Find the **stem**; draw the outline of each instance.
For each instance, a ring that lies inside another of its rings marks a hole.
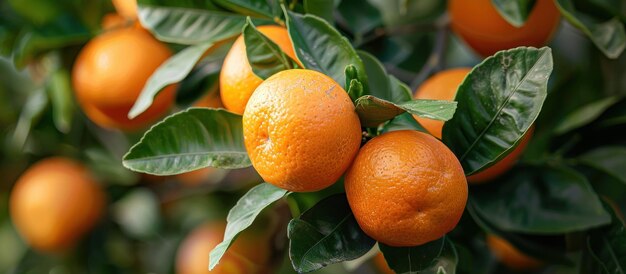
[[[301,213],[297,200],[291,195],[290,195],[286,197],[286,200],[290,211],[293,218],[296,218],[300,216],[301,214]]]

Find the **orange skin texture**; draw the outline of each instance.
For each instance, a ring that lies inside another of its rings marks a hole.
[[[132,19],[137,19],[138,17],[138,8],[137,1],[135,0],[112,0],[112,2],[117,12],[121,15],[127,18]]]
[[[310,70],[294,69],[280,72],[265,80],[256,90],[252,96],[243,115],[244,142],[253,166],[265,181],[289,191],[304,192],[316,191],[327,187],[336,182],[349,166],[359,149],[362,134],[360,123],[353,104],[345,90],[331,78],[318,72]]]
[[[415,94],[415,99],[455,100],[457,89],[471,70],[471,68],[456,68],[439,72],[426,80],[418,89]],[[501,160],[492,166],[486,169],[468,177],[468,181],[473,184],[483,183],[494,179],[503,174],[511,168],[520,157],[532,136],[533,127],[524,136],[517,147]],[[432,120],[414,116],[415,119],[430,133],[434,136],[440,139],[442,138],[442,130],[444,123],[443,121]]]
[[[391,269],[389,267],[382,253],[378,253],[374,258],[373,260],[376,267],[379,271],[378,272],[382,274],[395,274],[395,272]]]
[[[544,265],[541,261],[531,257],[523,253],[509,243],[505,240],[499,237],[492,235],[487,235],[487,244],[490,250],[494,253],[501,263],[512,269],[519,270],[530,270],[539,268]]]
[[[254,74],[247,58],[245,44],[242,34],[236,40],[227,54],[225,58],[219,78],[221,99],[226,109],[238,114],[242,114],[250,97],[258,86],[264,81]],[[297,60],[293,47],[286,28],[278,26],[260,26],[256,28],[280,47],[282,51],[294,60]]]
[[[40,161],[29,168],[18,180],[13,189],[10,199],[10,212],[12,220],[20,234],[32,247],[40,251],[53,253],[63,251],[75,245],[96,223],[102,214],[105,204],[105,194],[87,169],[80,164],[72,160],[64,158],[49,158]]]
[[[536,4],[525,23],[522,27],[517,28],[510,24],[503,18],[493,6],[490,0],[448,0],[448,10],[451,20],[451,26],[454,32],[458,35],[478,54],[484,56],[488,56],[492,55],[498,51],[523,46],[541,47],[547,43],[558,26],[560,19],[560,14],[552,0],[537,0]]]
[[[229,274],[266,273],[270,259],[270,251],[269,238],[261,233],[253,231],[247,230],[240,235],[222,258],[219,263],[210,273],[223,274]],[[209,222],[193,230],[184,240],[179,247],[176,259],[176,274],[203,274],[208,273],[209,258],[209,254],[213,248],[222,241],[226,227],[225,223],[217,222]]]
[[[440,141],[428,134],[410,130],[388,132],[372,139],[362,147],[345,177],[345,189],[350,206],[359,225],[367,235],[378,241],[391,246],[417,246],[440,238],[456,226],[464,210],[468,196],[468,188],[462,167],[452,152]]]
[[[134,119],[129,119],[127,115],[148,79],[161,64],[171,56],[171,51],[165,46],[152,37],[147,31],[136,28],[125,28],[104,33],[90,41],[80,53],[74,65],[72,79],[74,88],[79,104],[87,116],[98,125],[105,128],[114,128],[129,131],[137,130],[147,126],[165,114],[174,101],[175,85],[168,86],[159,93],[150,108]]]

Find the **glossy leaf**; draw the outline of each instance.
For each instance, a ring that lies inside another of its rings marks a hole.
[[[607,224],[610,220],[610,216],[604,209],[598,197],[585,177],[573,170],[563,167],[531,167],[517,168],[510,172],[496,184],[490,184],[472,189],[470,200],[477,212],[495,226],[503,230],[522,233],[551,234],[564,233],[578,231]]]
[[[572,0],[556,0],[555,2],[561,13],[565,19],[591,39],[592,42],[609,58],[614,59],[618,58],[626,47],[626,32],[623,24],[618,17],[613,18],[607,21],[602,22],[587,15],[582,11],[577,10]]]
[[[605,111],[610,107],[619,101],[619,97],[607,97],[596,101],[592,102],[577,109],[564,118],[560,123],[555,126],[554,133],[557,134],[562,134],[588,124],[596,119]]]
[[[625,273],[626,269],[626,229],[622,220],[619,219],[615,211],[606,204],[605,208],[611,212],[612,220],[610,225],[591,231],[587,239],[587,248],[595,262],[595,269],[592,273],[604,273],[608,274],[613,273]]]
[[[503,230],[488,222],[487,218],[479,214],[474,203],[470,200],[467,205],[467,211],[474,221],[488,234],[496,235],[504,239],[510,243],[515,247],[524,253],[543,260],[560,264],[571,264],[571,260],[566,255],[566,249],[563,237],[555,236],[540,236],[517,233]],[[562,239],[562,241],[556,241],[554,240]]]
[[[303,5],[304,3],[304,9],[307,14],[312,14],[317,16],[323,19],[332,25],[334,23],[333,12],[335,8],[335,0],[304,0]]]
[[[363,62],[369,83],[369,91],[367,94],[372,95],[378,98],[396,103],[400,103],[408,101],[412,98],[409,90],[407,94],[408,87],[396,78],[391,79],[381,62],[372,55],[364,51],[358,51],[357,53]]]
[[[620,181],[621,183],[626,184],[626,147],[622,146],[607,146],[605,147],[601,147],[586,153],[576,158],[576,162],[593,168],[599,171],[603,172]]]
[[[243,28],[243,35],[246,47],[246,52],[250,66],[255,74],[262,79],[266,79],[279,71],[291,69],[295,67],[295,62],[288,56],[284,53],[280,47],[258,30],[249,18]]]
[[[382,129],[382,133],[400,130],[416,130],[427,133],[427,132],[414,118],[410,113],[406,113],[399,115],[394,118],[384,125]]]
[[[218,5],[233,11],[240,14],[254,16],[264,17],[272,20],[275,16],[280,14],[279,0],[212,0]]]
[[[516,27],[522,27],[535,6],[535,0],[491,0],[492,4],[498,12],[507,22]]]
[[[355,101],[356,110],[363,126],[368,127],[375,127],[382,123],[387,121],[405,112],[407,112],[422,117],[430,119],[446,121],[453,117],[457,103],[453,101],[435,100],[425,100],[419,99],[397,104],[369,95],[366,95],[359,98]]]
[[[190,72],[203,55],[213,44],[211,43],[201,43],[201,44],[190,46],[179,52],[171,57],[162,64],[157,69],[148,79],[135,103],[128,113],[128,117],[132,119],[138,116],[147,110],[152,105],[153,101],[162,89],[172,84],[182,81]]]
[[[279,188],[267,183],[263,183],[249,190],[245,195],[241,197],[237,203],[229,212],[227,218],[227,224],[223,241],[214,248],[210,253],[210,257],[209,270],[211,270],[217,265],[224,254],[236,238],[238,234],[250,226],[263,209],[269,206],[273,203],[287,195],[287,191]]]
[[[191,108],[170,116],[147,131],[139,142],[133,146],[123,159],[124,166],[134,171],[158,175],[170,175],[182,173],[206,167],[211,167],[231,169],[247,167],[251,165],[243,143],[243,132],[241,120],[241,116],[221,109]]]
[[[56,127],[60,132],[67,133],[71,128],[72,120],[74,113],[74,108],[73,93],[71,85],[70,75],[68,71],[63,69],[56,70],[58,71],[53,72],[47,84],[47,92],[52,105],[53,115],[53,121]]]
[[[547,95],[547,83],[553,68],[551,49],[547,48],[540,49],[522,47],[514,49],[501,51],[486,59],[472,70],[459,87],[455,99],[458,103],[457,110],[453,118],[445,123],[443,129],[443,142],[455,153],[462,165],[466,174],[470,175],[489,167],[505,156],[515,147],[538,116]]]
[[[394,247],[379,243],[379,247],[385,258],[389,267],[397,273],[455,273],[458,260],[456,250],[453,243],[445,236],[439,239],[419,246],[411,247]]]
[[[353,65],[358,72],[358,78],[366,92],[368,89],[367,79],[363,63],[352,46],[346,38],[341,35],[338,31],[322,19],[313,15],[302,15],[290,11],[286,11],[288,30],[298,59],[305,68],[319,71],[332,78],[338,83],[342,85],[346,83],[345,68],[349,65]]]
[[[291,220],[288,227],[288,236],[290,240],[289,253],[292,264],[295,270],[300,273],[309,272],[322,268],[327,265],[355,259],[365,254],[374,246],[375,242],[361,230],[349,206],[345,194],[339,194],[327,198],[319,202],[313,207],[302,214],[299,218]]]
[[[166,42],[190,45],[222,41],[240,34],[241,30],[245,23],[246,16],[217,11],[175,7],[161,7],[145,5],[140,5],[138,14],[143,27],[149,30],[160,40]],[[269,22],[267,21],[260,21],[256,23]]]

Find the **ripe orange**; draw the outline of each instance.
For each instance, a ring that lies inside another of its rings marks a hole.
[[[359,148],[362,134],[359,120],[352,102],[342,86],[329,77],[318,72],[310,70],[294,69],[277,73],[263,82],[256,90],[252,96],[243,115],[243,126],[245,146],[254,167],[265,181],[287,190],[300,192],[315,191],[325,188],[336,182],[350,165]]]
[[[19,178],[13,189],[10,199],[10,211],[12,219],[22,237],[34,248],[42,251],[51,252],[63,250],[72,246],[95,225],[102,213],[105,201],[105,195],[88,170],[80,164],[72,160],[63,158],[47,158],[33,165]]]
[[[489,56],[498,51],[521,46],[527,46],[540,47],[546,44],[556,29],[560,20],[560,13],[553,2],[553,0],[538,0],[524,25],[519,28],[515,27],[507,22],[497,11],[490,0],[448,0],[448,12],[450,16],[452,29],[458,35],[475,51],[482,56]]]
[[[110,14],[105,14],[102,19],[101,24],[102,29],[106,31],[118,28],[123,27],[127,24],[126,18],[125,18],[118,14],[114,13],[108,13]]]
[[[220,261],[220,262],[210,273],[222,274],[249,273],[266,273],[271,255],[269,238],[266,233],[255,231],[250,229],[243,232],[236,240]],[[220,222],[209,222],[193,230],[184,240],[179,247],[176,259],[176,274],[201,274],[208,273],[209,257],[208,255],[213,248],[222,241],[225,229],[225,224]]]
[[[222,102],[227,109],[238,114],[242,114],[250,97],[254,91],[263,81],[263,80],[254,74],[247,58],[245,44],[243,36],[239,36],[232,46],[225,58],[220,75],[220,90]],[[292,59],[297,60],[294,51],[288,32],[284,27],[274,26],[259,26],[257,29],[280,47]]]
[[[137,19],[138,8],[136,0],[112,0],[112,2],[117,12],[121,15],[127,18],[132,19]]]
[[[529,270],[539,268],[544,264],[539,260],[531,257],[523,253],[513,246],[510,243],[503,239],[494,235],[487,235],[487,244],[489,248],[503,264],[512,269],[519,270]]]
[[[209,167],[205,167],[207,168],[203,168],[196,170],[176,175],[176,177],[183,185],[190,186],[195,186],[200,184],[207,180],[208,178],[211,174],[215,173],[216,169]]]
[[[405,130],[386,133],[372,139],[362,147],[345,177],[346,194],[351,208],[358,223],[366,234],[378,241],[391,246],[414,246],[423,244],[440,238],[456,226],[464,210],[468,196],[468,188],[462,167],[452,152],[442,143],[430,135],[416,131]]]
[[[135,130],[146,126],[153,122],[164,114],[172,104],[174,97],[175,86],[169,86],[160,92],[150,108],[134,119],[128,119],[127,115],[151,74],[166,60],[171,56],[170,50],[150,35],[147,31],[136,28],[125,28],[104,33],[90,41],[80,53],[74,65],[72,79],[78,101],[86,115],[98,125],[108,128],[116,128],[124,130]]]
[[[457,68],[443,71],[436,74],[425,81],[417,90],[415,96],[416,99],[454,100],[458,88],[470,71],[470,68]],[[501,175],[510,169],[521,155],[529,141],[532,135],[532,127],[523,138],[518,146],[508,155],[492,166],[467,178],[470,183],[480,183],[489,181]],[[432,120],[414,116],[417,121],[429,132],[434,136],[441,139],[442,135],[443,121]]]
[[[389,267],[382,253],[378,253],[374,258],[374,263],[376,267],[379,271],[379,273],[386,274],[395,274],[395,272],[391,269]]]

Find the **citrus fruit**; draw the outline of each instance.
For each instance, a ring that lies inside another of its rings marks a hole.
[[[150,107],[144,113],[133,119],[129,119],[127,115],[140,93],[149,77],[161,64],[171,56],[170,50],[150,35],[147,31],[136,28],[124,28],[103,33],[92,40],[85,46],[78,56],[73,68],[73,85],[79,104],[87,116],[95,123],[106,128],[115,128],[125,130],[135,130],[146,126],[166,113],[168,109],[173,103],[175,86],[168,86],[159,93]]]
[[[490,0],[450,0],[448,3],[448,12],[450,16],[452,29],[458,35],[476,52],[483,56],[489,56],[498,51],[513,48],[520,46],[527,46],[540,47],[546,44],[556,29],[560,20],[560,13],[552,0],[537,0],[524,25],[518,28],[507,22],[498,12]]]
[[[338,180],[351,163],[359,148],[362,134],[359,120],[352,102],[343,88],[330,77],[312,70],[293,69],[280,72],[265,80],[256,90],[250,99],[243,115],[243,128],[245,145],[253,166],[265,181],[287,190],[302,192],[319,190],[329,186]]]
[[[385,133],[372,139],[362,147],[345,176],[345,189],[350,206],[359,225],[367,235],[378,241],[391,246],[414,246],[423,244],[440,238],[456,226],[464,210],[468,196],[468,188],[462,167],[453,153],[441,142],[429,134],[410,130],[404,130]]]
[[[535,269],[540,267],[544,264],[537,259],[531,257],[523,253],[516,248],[508,242],[501,238],[494,235],[487,235],[487,244],[489,248],[495,255],[499,260],[503,264],[512,269],[519,270],[526,270]]]
[[[454,100],[458,88],[468,74],[472,70],[469,68],[456,68],[439,72],[426,80],[417,90],[415,95],[415,99]],[[508,171],[515,163],[521,155],[531,138],[533,129],[531,128],[524,136],[517,147],[501,160],[492,166],[486,169],[468,177],[469,183],[480,183],[490,181]],[[428,119],[415,116],[413,117],[430,133],[434,136],[440,139],[442,138],[442,130],[444,123],[443,121]]]
[[[125,18],[118,14],[114,13],[108,13],[110,14],[105,14],[102,19],[101,24],[102,29],[106,31],[111,30],[118,28],[123,27],[127,24],[126,18]]]
[[[219,108],[223,108],[222,102],[218,91],[216,90],[209,90],[208,92],[193,103],[193,106],[196,107]],[[218,87],[216,85],[214,89]]]
[[[250,97],[254,91],[263,81],[263,80],[254,74],[248,61],[243,36],[239,36],[234,43],[225,58],[219,78],[220,84],[220,93],[223,104],[225,108],[235,113],[242,114]],[[257,29],[276,44],[290,57],[296,61],[296,58],[292,44],[287,31],[284,27],[274,26],[259,26]]]
[[[121,15],[127,18],[132,19],[136,19],[137,17],[138,10],[137,1],[135,0],[112,0],[112,2],[117,12]]]
[[[395,274],[395,273],[388,265],[382,253],[378,253],[374,258],[374,263],[376,267],[379,271],[379,273],[386,274]]]
[[[23,238],[33,247],[38,250],[50,252],[59,251],[71,247],[86,233],[94,226],[102,213],[105,201],[105,195],[88,170],[80,164],[72,160],[64,158],[49,158],[40,161],[33,165],[24,172],[15,184],[10,197],[10,211],[11,217],[17,229]]]
[[[210,273],[222,274],[251,273],[266,273],[271,256],[269,237],[265,233],[249,229],[240,234],[236,240],[221,259],[219,263]],[[219,222],[209,222],[194,229],[183,241],[179,247],[176,258],[176,274],[193,274],[208,273],[209,255],[212,249],[222,241],[226,227],[225,223]]]

